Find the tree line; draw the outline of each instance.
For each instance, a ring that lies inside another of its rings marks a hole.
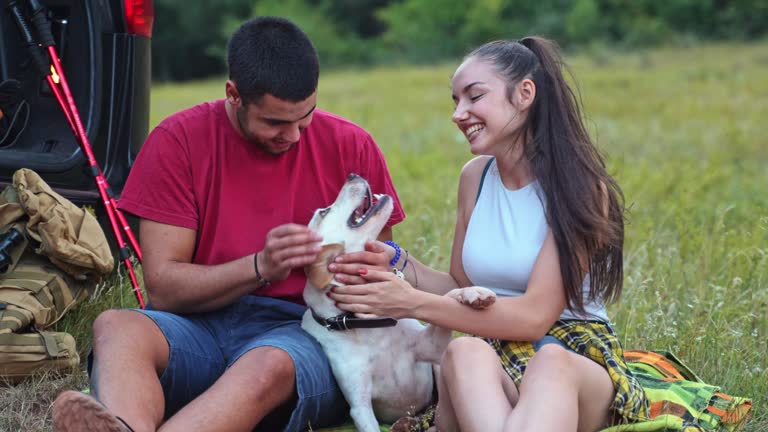
[[[718,40],[750,40],[763,37],[768,33],[768,0],[410,0],[216,0],[155,0],[155,21],[153,37],[153,77],[161,81],[198,79],[221,74],[226,70],[225,55],[226,42],[230,34],[243,20],[260,15],[284,16],[299,24],[311,37],[317,47],[323,68],[356,65],[370,65],[395,62],[432,63],[461,56],[471,47],[493,39],[516,38],[531,34],[543,35],[554,39],[566,49],[601,47],[624,49],[656,45]]]

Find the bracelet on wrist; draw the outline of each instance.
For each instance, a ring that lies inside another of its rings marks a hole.
[[[404,272],[407,265],[408,265],[409,253],[407,249],[404,249],[405,253],[405,256],[403,264],[401,268],[400,269],[401,272]]]
[[[271,282],[263,277],[258,268],[258,256],[258,252],[254,254],[254,270],[257,277],[257,280],[260,287],[268,286]]]
[[[395,250],[395,255],[389,263],[389,267],[394,267],[399,260],[401,255],[401,249],[399,245],[395,242],[390,240],[388,240],[384,242],[384,243],[394,248]]]

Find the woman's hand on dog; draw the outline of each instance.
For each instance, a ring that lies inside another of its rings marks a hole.
[[[368,270],[377,270],[385,272],[389,270],[389,263],[394,255],[394,249],[379,241],[370,241],[365,244],[365,250],[341,255],[336,258],[334,262],[329,265],[328,270],[336,274],[335,279],[340,282],[349,285],[353,285],[366,283],[366,279],[360,276],[359,271],[363,269]]]
[[[313,262],[321,248],[322,237],[315,231],[303,225],[295,224],[285,224],[274,228],[268,232],[263,250],[257,255],[259,269],[263,277],[270,281],[280,281],[286,279],[292,269],[305,266]]]
[[[358,274],[366,283],[358,285],[346,285],[332,288],[329,296],[336,302],[336,306],[343,310],[355,313],[358,317],[365,318],[376,316],[389,316],[398,319],[412,317],[414,311],[418,306],[419,302],[418,298],[426,294],[415,289],[406,281],[399,278],[391,271],[361,269]]]

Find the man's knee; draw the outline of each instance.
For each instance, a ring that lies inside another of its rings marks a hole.
[[[125,355],[135,355],[141,357],[146,357],[156,365],[158,369],[164,369],[168,355],[168,346],[162,333],[153,321],[148,317],[138,312],[127,310],[108,310],[99,314],[93,324],[93,344],[94,358],[98,359],[100,355],[116,354],[121,351]]]
[[[296,379],[296,368],[292,358],[285,350],[270,346],[264,346],[252,350],[243,355],[236,363],[244,369],[248,370],[248,374],[271,386],[276,385],[280,388],[294,388]]]

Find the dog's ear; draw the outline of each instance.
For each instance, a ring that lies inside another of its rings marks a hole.
[[[315,261],[304,268],[305,272],[310,283],[315,287],[319,289],[323,289],[333,281],[334,274],[328,271],[328,265],[338,256],[344,252],[344,245],[340,243],[329,244],[323,245]]]

